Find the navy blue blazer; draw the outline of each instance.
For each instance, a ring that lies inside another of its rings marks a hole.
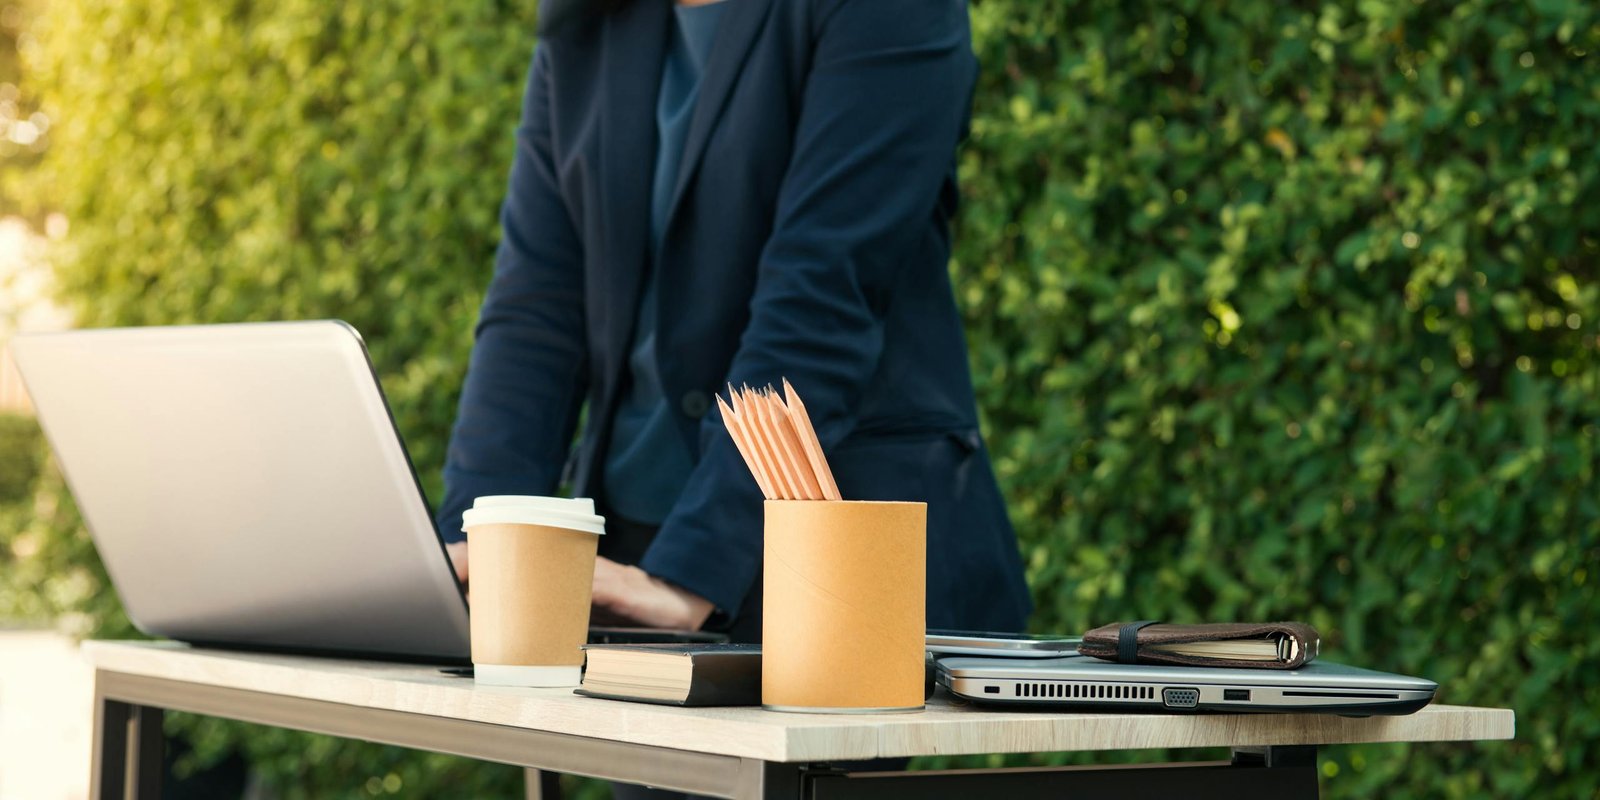
[[[964,0],[728,0],[713,52],[705,69],[659,254],[658,367],[695,464],[682,496],[639,561],[644,570],[702,595],[728,614],[739,610],[762,570],[762,498],[711,401],[729,383],[762,386],[788,378],[804,398],[845,499],[925,500],[928,504],[928,625],[1019,631],[1031,610],[1017,546],[978,427],[964,338],[948,274],[949,220],[957,205],[954,152],[966,128],[976,71]],[[597,495],[614,409],[621,398],[649,246],[650,184],[655,157],[654,109],[671,11],[667,0],[633,0],[620,10],[545,38],[534,53],[502,221],[503,237],[485,300],[449,450],[439,524],[445,535],[459,539],[461,513],[478,494],[553,494],[565,476],[577,495]],[[587,421],[568,459],[579,418]]]

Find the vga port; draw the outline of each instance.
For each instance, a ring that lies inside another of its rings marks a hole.
[[[1193,708],[1197,706],[1200,694],[1197,688],[1174,688],[1163,688],[1162,697],[1164,706],[1171,708]]]

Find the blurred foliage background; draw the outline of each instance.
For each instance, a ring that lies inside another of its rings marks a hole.
[[[1324,632],[1326,657],[1439,680],[1442,702],[1517,708],[1518,739],[1505,743],[1326,747],[1320,763],[1327,797],[1588,797],[1600,792],[1600,641],[1591,635],[1600,553],[1600,13],[1584,2],[1162,2],[974,0],[974,43],[983,65],[971,138],[959,156],[966,198],[951,269],[965,312],[986,430],[1018,526],[1041,631],[1074,631],[1115,619],[1307,619]],[[533,28],[531,1],[316,3],[309,0],[34,0],[0,22],[0,34],[27,38],[17,89],[54,121],[43,162],[0,170],[0,198],[24,211],[63,211],[72,228],[53,256],[64,296],[85,326],[341,317],[364,331],[406,440],[432,495],[491,256]],[[4,422],[0,508],[0,614],[57,619],[86,636],[130,633],[66,492],[30,422]],[[285,797],[518,796],[518,770],[173,715],[171,729],[194,742],[184,770],[242,748],[266,785]]]
[[[23,6],[9,2],[0,2],[0,217],[19,213],[22,206],[18,184],[24,172],[38,163],[49,142],[48,132],[50,121],[39,109],[37,97],[25,90],[28,84],[20,79],[22,72],[22,44],[27,42],[24,26],[26,16]]]

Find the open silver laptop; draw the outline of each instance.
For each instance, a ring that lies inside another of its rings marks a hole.
[[[80,331],[18,336],[11,346],[37,412],[125,609],[141,631],[194,643],[464,662],[470,650],[467,608],[358,333],[342,322],[322,321]]]
[[[1120,664],[1082,656],[1048,659],[979,658],[949,657],[938,659],[938,681],[957,696],[984,703],[1058,707],[1064,709],[1230,712],[1323,712],[1353,716],[1410,714],[1431,703],[1438,685],[1424,679],[1357,668],[1318,660],[1297,670],[1239,669]]]

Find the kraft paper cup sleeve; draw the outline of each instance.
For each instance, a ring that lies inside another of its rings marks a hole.
[[[762,702],[769,708],[800,711],[870,711],[913,710],[923,708],[925,669],[926,504],[916,503],[801,500],[765,503]]]
[[[578,685],[587,633],[593,575],[599,538],[604,532],[604,519],[594,514],[592,500],[509,496],[480,497],[463,516],[471,550],[473,601],[470,617],[471,653],[479,682],[488,685],[567,686]]]
[[[470,619],[473,663],[507,666],[580,666],[588,626],[593,572],[598,540],[593,534],[569,529],[513,524],[477,524],[469,534],[473,563],[473,601]]]

